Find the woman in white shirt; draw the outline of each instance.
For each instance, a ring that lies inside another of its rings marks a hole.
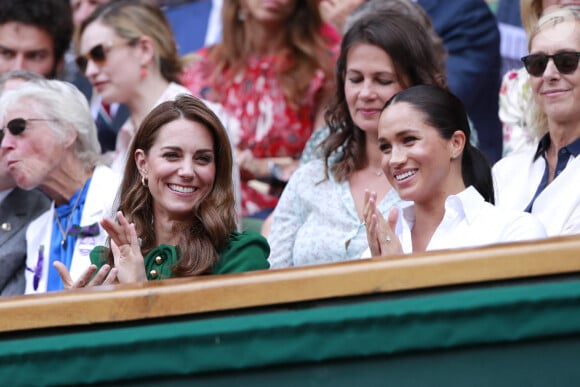
[[[500,160],[493,168],[499,206],[529,212],[537,217],[543,224],[549,236],[579,234],[580,229],[580,158],[580,77],[578,66],[580,55],[580,8],[570,6],[549,11],[540,19],[536,28],[532,33],[529,44],[530,55],[522,58],[529,76],[533,99],[532,105],[537,112],[532,125],[542,133],[546,133],[535,148]]]
[[[382,169],[389,182],[403,200],[411,202],[392,209],[386,221],[376,209],[376,196],[373,192],[366,195],[364,214],[371,256],[419,252],[430,250],[488,245],[496,243],[541,238],[547,236],[541,223],[530,214],[500,210],[494,206],[494,192],[490,166],[481,152],[470,143],[470,128],[465,110],[460,100],[450,92],[430,85],[420,85],[401,91],[386,104],[379,119],[379,147],[382,153]]]

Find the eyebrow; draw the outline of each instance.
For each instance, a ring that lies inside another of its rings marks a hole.
[[[414,129],[405,129],[401,131],[396,133],[395,137],[398,138],[406,136],[406,135],[419,133],[421,131]],[[387,141],[384,136],[380,136],[378,139],[379,142],[385,142]]]
[[[47,48],[43,48],[45,47],[35,49],[27,50],[22,51],[17,48],[10,47],[6,46],[0,44],[0,50],[2,51],[15,52],[24,52],[25,54],[36,53],[50,53],[50,50]]]
[[[182,151],[182,148],[178,146],[167,145],[169,146],[164,146],[159,149],[163,150],[167,150]],[[199,149],[194,152],[196,153],[213,153],[214,151],[213,149],[207,148],[202,148],[204,149]]]
[[[392,76],[396,75],[393,72],[389,71],[375,71],[370,74],[375,75],[383,75]],[[346,72],[347,74],[353,72],[358,74],[362,74],[363,72],[363,71],[356,69],[349,68],[351,69],[347,69]]]

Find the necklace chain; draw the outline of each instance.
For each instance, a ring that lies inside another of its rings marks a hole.
[[[66,249],[66,240],[72,226],[72,220],[75,211],[80,201],[82,194],[82,188],[75,202],[68,217],[66,225],[66,231],[63,227],[58,216],[55,210],[56,222],[58,227],[62,235],[61,246],[64,249]]]

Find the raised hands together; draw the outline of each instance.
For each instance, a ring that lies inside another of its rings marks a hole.
[[[398,210],[395,206],[389,211],[388,222],[377,209],[377,192],[365,190],[363,214],[363,222],[366,226],[367,238],[372,257],[379,256],[388,257],[403,254],[402,246],[397,236],[394,231],[398,215]]]
[[[120,211],[116,214],[118,223],[109,218],[105,218],[101,221],[101,225],[110,237],[111,248],[114,259],[114,268],[107,264],[103,265],[97,272],[97,265],[91,264],[88,268],[79,278],[77,281],[73,281],[69,272],[64,264],[58,261],[54,262],[54,266],[58,272],[63,282],[65,289],[70,289],[95,286],[112,284],[118,282],[122,283],[139,282],[143,282],[147,280],[145,271],[144,262],[134,224],[129,222]]]

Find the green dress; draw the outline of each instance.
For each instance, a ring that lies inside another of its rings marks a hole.
[[[256,270],[269,269],[269,264],[267,260],[270,250],[267,240],[264,237],[257,233],[246,231],[242,233],[234,232],[230,235],[227,247],[220,254],[220,259],[213,265],[212,274],[220,274],[235,273]],[[178,256],[176,247],[172,245],[162,244],[151,250],[144,258],[145,267],[148,280],[160,280],[172,277],[172,267],[178,262]],[[91,262],[96,265],[98,269],[106,263],[107,249],[105,246],[97,246],[90,253]]]

